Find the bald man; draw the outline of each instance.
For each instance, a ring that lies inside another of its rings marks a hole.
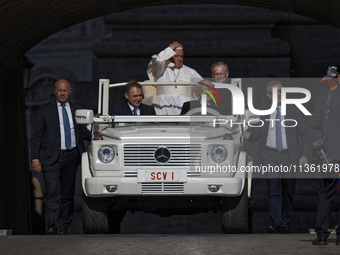
[[[85,125],[77,125],[74,118],[75,112],[79,107],[68,100],[71,93],[71,87],[69,82],[64,79],[60,79],[55,83],[54,92],[56,99],[40,107],[37,118],[35,122],[35,128],[31,143],[32,169],[38,174],[43,174],[46,189],[45,200],[45,213],[47,229],[47,234],[67,234],[72,221],[73,213],[76,175],[77,168],[80,161],[81,154],[85,151],[84,139],[91,140],[91,134],[87,129]]]

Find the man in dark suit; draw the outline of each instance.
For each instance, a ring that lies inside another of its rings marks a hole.
[[[126,84],[125,92],[125,96],[126,100],[120,104],[116,104],[114,105],[112,110],[111,111],[112,115],[156,115],[154,108],[150,106],[142,104],[143,94],[142,90],[142,86],[137,82],[133,80]]]
[[[321,81],[326,83],[328,89],[324,90],[321,94],[314,110],[310,124],[311,128],[321,131],[321,139],[323,140],[325,147],[327,153],[331,159],[333,164],[337,164],[339,168],[340,160],[340,151],[339,147],[340,141],[340,91],[339,87],[340,73],[339,67],[331,66],[328,70],[327,74]],[[338,178],[335,175],[334,178],[329,178],[321,179],[318,194],[317,219],[316,221],[315,232],[317,233],[317,237],[313,242],[314,245],[327,245],[327,239],[330,235],[329,228],[332,206],[337,187]],[[337,237],[336,241],[336,245],[340,245],[340,211],[339,209],[336,233]]]
[[[211,82],[208,80],[201,80],[198,85],[196,89],[197,94],[199,99],[185,102],[182,107],[181,114],[182,115],[186,114],[188,112],[193,109],[202,107],[201,101],[202,99],[202,95],[205,94],[208,96],[206,97],[207,103],[207,107],[215,110],[221,114],[224,114],[221,112],[219,112],[223,109],[219,106],[219,102],[216,103],[216,106],[212,99],[210,95],[206,94],[208,93],[206,92],[213,93],[209,87],[213,86]]]
[[[72,220],[73,214],[75,186],[76,172],[80,159],[81,153],[85,151],[84,139],[90,140],[92,134],[85,128],[87,126],[77,125],[74,118],[75,112],[79,107],[67,100],[71,93],[71,87],[67,80],[61,79],[55,83],[54,93],[57,99],[40,107],[35,125],[35,129],[31,143],[32,169],[38,174],[42,173],[44,179],[46,191],[45,197],[46,209],[45,207],[47,230],[47,234],[56,234],[58,229],[60,234],[67,234]]]
[[[311,141],[310,134],[303,115],[295,105],[287,105],[286,116],[281,115],[281,90],[282,84],[277,81],[270,81],[267,86],[267,97],[273,101],[273,88],[277,88],[277,109],[270,115],[260,116],[264,124],[260,127],[250,127],[244,134],[244,138],[250,141],[255,141],[259,140],[258,157],[263,167],[266,167],[299,165],[303,166],[308,163],[308,159]],[[268,204],[270,217],[273,224],[267,228],[267,233],[289,233],[289,229],[288,225],[292,217],[293,211],[293,201],[295,189],[296,179],[291,176],[284,176],[280,173],[275,173],[266,174],[268,189]],[[269,109],[271,105],[267,105],[262,108],[264,110]],[[285,127],[281,124],[283,119],[285,119],[285,125],[290,127]],[[266,119],[275,119],[278,121],[266,121]],[[289,123],[291,118],[297,122]],[[301,139],[302,144],[298,143]]]
[[[229,75],[229,69],[227,64],[223,62],[216,62],[211,65],[211,75],[215,82],[222,83],[230,83],[230,79],[228,79]],[[231,98],[231,94],[230,90],[223,88],[216,88],[216,90],[221,98],[222,104],[219,108],[219,112],[224,115],[230,115],[231,113],[231,103],[232,99]]]

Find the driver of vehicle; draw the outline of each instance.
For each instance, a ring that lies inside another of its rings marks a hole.
[[[150,106],[143,104],[142,103],[143,96],[142,87],[139,83],[133,80],[126,84],[125,91],[125,96],[126,100],[123,102],[114,105],[112,110],[111,111],[112,115],[156,115],[154,108]]]

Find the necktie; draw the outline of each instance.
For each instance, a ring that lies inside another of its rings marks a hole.
[[[65,106],[65,104],[62,104],[62,109],[63,121],[65,137],[65,145],[68,150],[71,146],[71,131],[70,124],[67,112]]]
[[[137,109],[139,108],[135,107],[134,107],[133,111],[133,115],[137,115]]]
[[[278,119],[278,121],[276,121],[276,148],[278,151],[282,151],[283,147],[282,137],[281,124],[281,119],[280,108],[277,108],[276,119]]]

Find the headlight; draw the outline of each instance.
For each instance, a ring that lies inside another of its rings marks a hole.
[[[227,149],[223,146],[220,145],[213,147],[211,151],[211,157],[215,162],[220,163],[226,160],[228,154]]]
[[[108,163],[112,161],[113,160],[115,156],[115,152],[113,148],[110,146],[102,146],[98,151],[98,157],[100,161],[104,163]]]

